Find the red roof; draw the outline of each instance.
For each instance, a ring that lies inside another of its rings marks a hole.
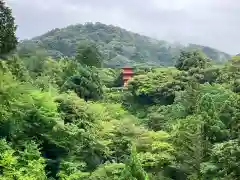
[[[126,67],[124,68],[123,69],[123,73],[124,75],[129,74],[133,74],[133,69],[131,68]]]
[[[134,69],[131,67],[124,67],[121,69]]]

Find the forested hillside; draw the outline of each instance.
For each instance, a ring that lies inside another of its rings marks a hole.
[[[118,27],[105,25],[100,23],[87,23],[85,24],[74,25],[61,29],[55,29],[41,36],[33,38],[34,39],[21,42],[19,46],[19,53],[22,55],[31,54],[31,52],[40,51],[55,58],[59,58],[65,56],[70,57],[75,56],[78,46],[87,41],[89,41],[97,45],[103,56],[105,66],[112,67],[128,65],[134,66],[140,64],[143,66],[148,66],[161,65],[165,66],[174,65],[176,58],[180,53],[181,50],[187,50],[200,49],[210,58],[219,63],[224,62],[230,59],[230,55],[208,47],[191,44],[185,47],[185,46],[177,44],[172,44],[165,41],[161,41],[127,31]]]
[[[130,180],[238,180],[240,176],[240,76],[240,57],[236,56],[224,64],[216,66],[204,53],[197,51],[182,51],[177,58],[175,66],[170,67],[134,68],[135,76],[128,83],[126,89],[114,88],[122,85],[120,71],[112,68],[102,68],[102,55],[96,46],[82,45],[78,50],[76,56],[55,59],[38,55],[34,57],[20,57],[13,52],[17,44],[15,33],[16,28],[10,10],[0,1],[1,18],[7,21],[0,21],[0,27],[3,33],[0,34],[0,50],[1,54],[0,67],[0,180]]]

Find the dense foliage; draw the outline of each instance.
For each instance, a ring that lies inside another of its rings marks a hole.
[[[238,180],[240,175],[240,141],[239,137],[240,121],[240,96],[239,92],[240,66],[240,59],[238,55],[222,66],[211,64],[204,54],[197,51],[181,53],[175,67],[161,68],[147,68],[135,69],[135,77],[128,82],[127,88],[113,88],[121,85],[121,73],[115,69],[107,69],[99,67],[96,58],[100,57],[96,46],[80,46],[78,53],[74,58],[60,58],[56,60],[37,54],[20,58],[15,54],[0,62],[0,179],[7,180],[44,180],[48,179],[71,180],[126,180],[234,180]],[[85,59],[91,60],[90,65]]]
[[[1,151],[0,163],[1,169],[1,178],[6,180],[15,178],[22,179],[45,179],[49,178],[66,180],[85,179],[150,179],[154,180],[163,179],[222,179],[237,179],[239,175],[239,139],[240,97],[234,83],[239,79],[239,59],[234,56],[233,60],[222,66],[202,66],[202,62],[187,71],[172,68],[154,68],[146,70],[136,69],[136,76],[129,82],[127,90],[113,89],[120,75],[116,70],[84,66],[74,59],[64,59],[54,60],[50,58],[44,59],[37,73],[33,70],[39,68],[39,63],[29,65],[30,59],[23,60],[13,56],[1,62],[0,90],[1,94],[1,119],[0,123]],[[185,57],[180,56],[179,62]]]
[[[185,46],[177,44],[172,44],[165,41],[161,41],[127,31],[118,27],[105,25],[100,23],[88,23],[81,25],[82,24],[67,27],[62,29],[55,29],[41,36],[21,42],[19,46],[18,51],[22,58],[30,55],[35,56],[37,51],[45,54],[54,58],[69,57],[75,56],[77,52],[78,47],[86,40],[97,45],[103,56],[103,65],[110,67],[122,66],[126,65],[151,66],[159,65],[166,66],[173,66],[176,60],[175,58],[180,54],[181,50],[187,50],[200,49],[210,58],[214,60],[215,62],[220,63],[230,59],[229,55],[209,47],[192,44]]]

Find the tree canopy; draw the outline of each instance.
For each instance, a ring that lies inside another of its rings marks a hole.
[[[192,68],[196,68],[205,69],[208,65],[209,67],[210,59],[205,56],[207,55],[205,55],[199,51],[193,51],[185,52],[187,51],[182,51],[179,58],[178,59],[176,63],[175,67],[180,70],[184,70],[186,71],[191,69]]]
[[[80,64],[75,58],[63,58],[56,60],[49,58],[43,58],[41,64],[32,62],[31,58],[22,59],[14,55],[6,61],[1,61],[0,92],[0,113],[1,117],[0,122],[0,165],[2,169],[0,177],[7,180],[13,178],[35,180],[37,176],[41,179],[56,179],[65,180],[88,179],[96,180],[107,179],[143,179],[156,180],[160,179],[173,180],[228,178],[235,180],[239,175],[238,156],[240,97],[233,84],[238,78],[237,61],[234,59],[222,66],[207,66],[203,69],[193,66],[186,71],[177,69],[173,67],[165,68],[152,68],[147,70],[135,69],[136,75],[129,81],[127,89],[123,90],[113,89],[120,74],[119,70],[92,67]]]

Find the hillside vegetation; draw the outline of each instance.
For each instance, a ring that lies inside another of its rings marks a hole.
[[[224,64],[216,66],[204,53],[197,51],[183,51],[178,55],[175,67],[134,68],[135,76],[128,83],[127,89],[115,88],[122,85],[121,74],[118,69],[108,68],[102,68],[102,55],[96,46],[87,44],[80,46],[75,57],[68,57],[55,59],[39,55],[20,58],[11,51],[17,46],[16,42],[14,27],[14,20],[10,25],[0,24],[1,29],[11,31],[11,36],[0,34],[1,43],[0,50],[2,59],[0,61],[0,180],[129,180],[239,180],[240,173],[240,57],[236,56]],[[4,19],[11,16],[11,10],[0,3],[0,9],[6,9],[5,13],[0,13],[0,17]],[[11,42],[12,46],[5,46]]]
[[[168,68],[155,68],[135,69],[136,75],[128,84],[128,88],[124,91],[112,88],[120,84],[118,80],[120,76],[117,70],[93,67],[82,63],[81,59],[62,59],[54,60],[48,57],[36,65],[28,59],[19,59],[15,55],[0,63],[0,90],[1,94],[0,109],[0,164],[1,168],[0,177],[7,180],[17,179],[42,180],[48,179],[75,180],[87,179],[92,180],[122,180],[126,179],[135,180],[172,180],[188,180],[223,179],[237,180],[239,176],[240,165],[238,160],[240,151],[239,136],[240,116],[240,57],[235,57],[229,62],[221,66],[212,65],[204,55],[198,52],[183,52],[178,59],[176,67]]]
[[[127,31],[121,28],[98,23],[88,23],[84,24],[74,25],[61,29],[55,29],[41,36],[21,42],[19,46],[19,53],[23,56],[30,53],[34,53],[38,51],[55,58],[59,58],[65,56],[70,57],[75,56],[78,46],[85,41],[89,41],[95,44],[103,55],[105,66],[112,67],[128,65],[133,66],[137,65],[148,66],[169,66],[174,65],[176,58],[180,53],[181,50],[190,50],[197,49],[201,50],[210,58],[219,63],[227,61],[231,58],[228,54],[219,51],[209,47],[202,46],[191,44],[185,47],[185,46],[177,44],[171,44],[165,41],[161,41]]]

